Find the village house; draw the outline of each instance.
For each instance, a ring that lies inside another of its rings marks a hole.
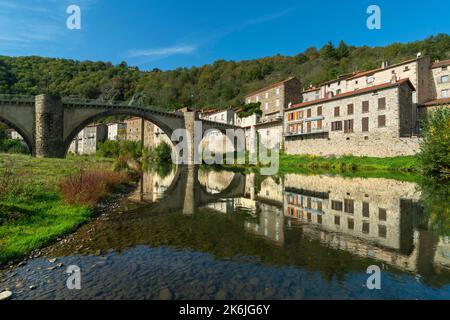
[[[173,144],[169,137],[158,127],[151,122],[138,117],[134,117],[124,121],[126,128],[126,140],[136,142],[142,142],[143,147],[150,148],[155,147],[164,142],[173,148]]]
[[[286,110],[285,123],[285,151],[289,154],[305,154],[325,156],[332,155],[347,155],[385,157],[404,155],[411,155],[417,152],[419,147],[418,138],[413,136],[415,124],[412,97],[415,88],[407,78],[352,91],[312,101],[299,103]]]
[[[116,123],[112,123],[108,124],[108,140],[115,141],[119,141],[126,140],[127,136],[127,127],[125,123],[121,122],[114,122]]]
[[[295,77],[291,77],[287,79],[256,91],[249,94],[245,97],[245,101],[247,104],[254,103],[261,103],[261,107],[262,115],[254,125],[259,138],[262,145],[269,149],[273,149],[277,144],[281,148],[283,148],[283,124],[284,110],[288,108],[291,104],[296,102],[301,101],[301,82]]]
[[[92,124],[83,129],[72,142],[69,148],[69,152],[74,154],[83,155],[91,155],[96,153],[100,142],[104,142],[107,138],[107,126],[103,124]]]

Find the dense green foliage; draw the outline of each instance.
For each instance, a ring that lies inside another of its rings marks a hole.
[[[154,147],[149,150],[149,158],[152,162],[168,164],[166,163],[172,163],[172,149],[170,145],[163,141],[158,146]]]
[[[423,138],[421,142],[421,151],[419,155],[422,170],[425,176],[432,176],[443,179],[450,179],[450,109],[446,108],[441,108],[433,112],[431,112],[426,123],[425,124],[423,132]]]
[[[135,159],[141,157],[142,153],[141,146],[140,142],[128,141],[127,140],[121,141],[106,140],[105,142],[99,144],[99,147],[97,153],[98,156],[108,158],[117,158],[120,156],[127,156]]]
[[[250,116],[254,114],[262,115],[261,104],[260,102],[256,102],[258,103],[254,103],[244,104],[241,108],[241,112],[237,113],[240,118],[244,118]]]
[[[135,100],[147,105],[154,105],[173,109],[183,105],[194,108],[240,106],[246,93],[292,76],[297,76],[303,83],[304,87],[334,78],[338,75],[359,70],[366,70],[380,66],[382,61],[398,62],[415,57],[418,51],[428,55],[433,59],[444,59],[450,57],[450,35],[440,34],[421,41],[405,44],[397,43],[384,47],[350,46],[342,42],[336,47],[330,42],[320,49],[311,48],[293,57],[279,55],[258,59],[238,62],[221,60],[201,67],[183,68],[164,72],[157,69],[144,73],[135,68],[129,68],[125,62],[115,66],[110,63],[67,60],[36,57],[0,57],[0,93],[28,94],[33,95],[48,92],[65,96],[73,96],[109,100],[130,100],[135,94]]]

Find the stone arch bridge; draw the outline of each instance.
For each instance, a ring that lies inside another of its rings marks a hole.
[[[27,96],[7,95],[0,95],[0,120],[18,132],[24,139],[33,155],[38,157],[65,158],[72,141],[83,128],[92,123],[108,116],[121,115],[139,117],[151,122],[157,126],[170,137],[175,129],[187,129],[189,136],[187,143],[189,154],[184,164],[193,164],[194,158],[194,122],[200,120],[197,112],[169,112],[153,107],[146,108],[127,105],[126,103],[116,103],[100,102],[92,100],[85,100],[55,97],[50,95]],[[202,135],[208,130],[214,129],[223,132],[227,129],[235,129],[236,127],[226,124],[202,120]],[[181,142],[177,140],[174,144]]]

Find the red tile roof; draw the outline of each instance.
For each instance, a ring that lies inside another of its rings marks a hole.
[[[290,77],[285,80],[276,83],[258,90],[246,95],[245,98],[247,98],[255,95],[259,93],[264,92],[271,89],[286,83],[287,82],[291,81],[298,78],[294,77]]]
[[[314,100],[293,105],[290,108],[286,109],[288,111],[294,109],[303,108],[309,106],[327,102],[344,98],[357,95],[375,91],[386,89],[393,87],[400,86],[406,84],[410,87],[412,91],[416,91],[413,85],[409,79],[403,79],[393,83],[389,82],[384,84],[374,86],[357,90],[340,94],[330,98],[325,98]]]
[[[450,65],[450,60],[446,60],[442,61],[436,62],[432,64],[432,69]]]
[[[432,106],[447,104],[450,104],[450,98],[440,98],[442,99],[437,99],[426,102],[427,103],[425,103],[421,105],[425,107]]]

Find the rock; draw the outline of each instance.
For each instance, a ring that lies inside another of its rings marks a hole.
[[[23,261],[21,262],[16,266],[21,267],[26,265],[26,263],[27,262]]]
[[[161,290],[159,295],[159,299],[162,300],[172,300],[172,292],[167,288],[165,288]]]
[[[29,288],[31,290],[35,290],[37,287],[33,285],[30,285]]]
[[[54,263],[58,260],[56,258],[53,258],[48,260],[50,263]]]
[[[0,301],[5,300],[9,300],[12,296],[12,292],[10,291],[4,291],[0,293]]]

